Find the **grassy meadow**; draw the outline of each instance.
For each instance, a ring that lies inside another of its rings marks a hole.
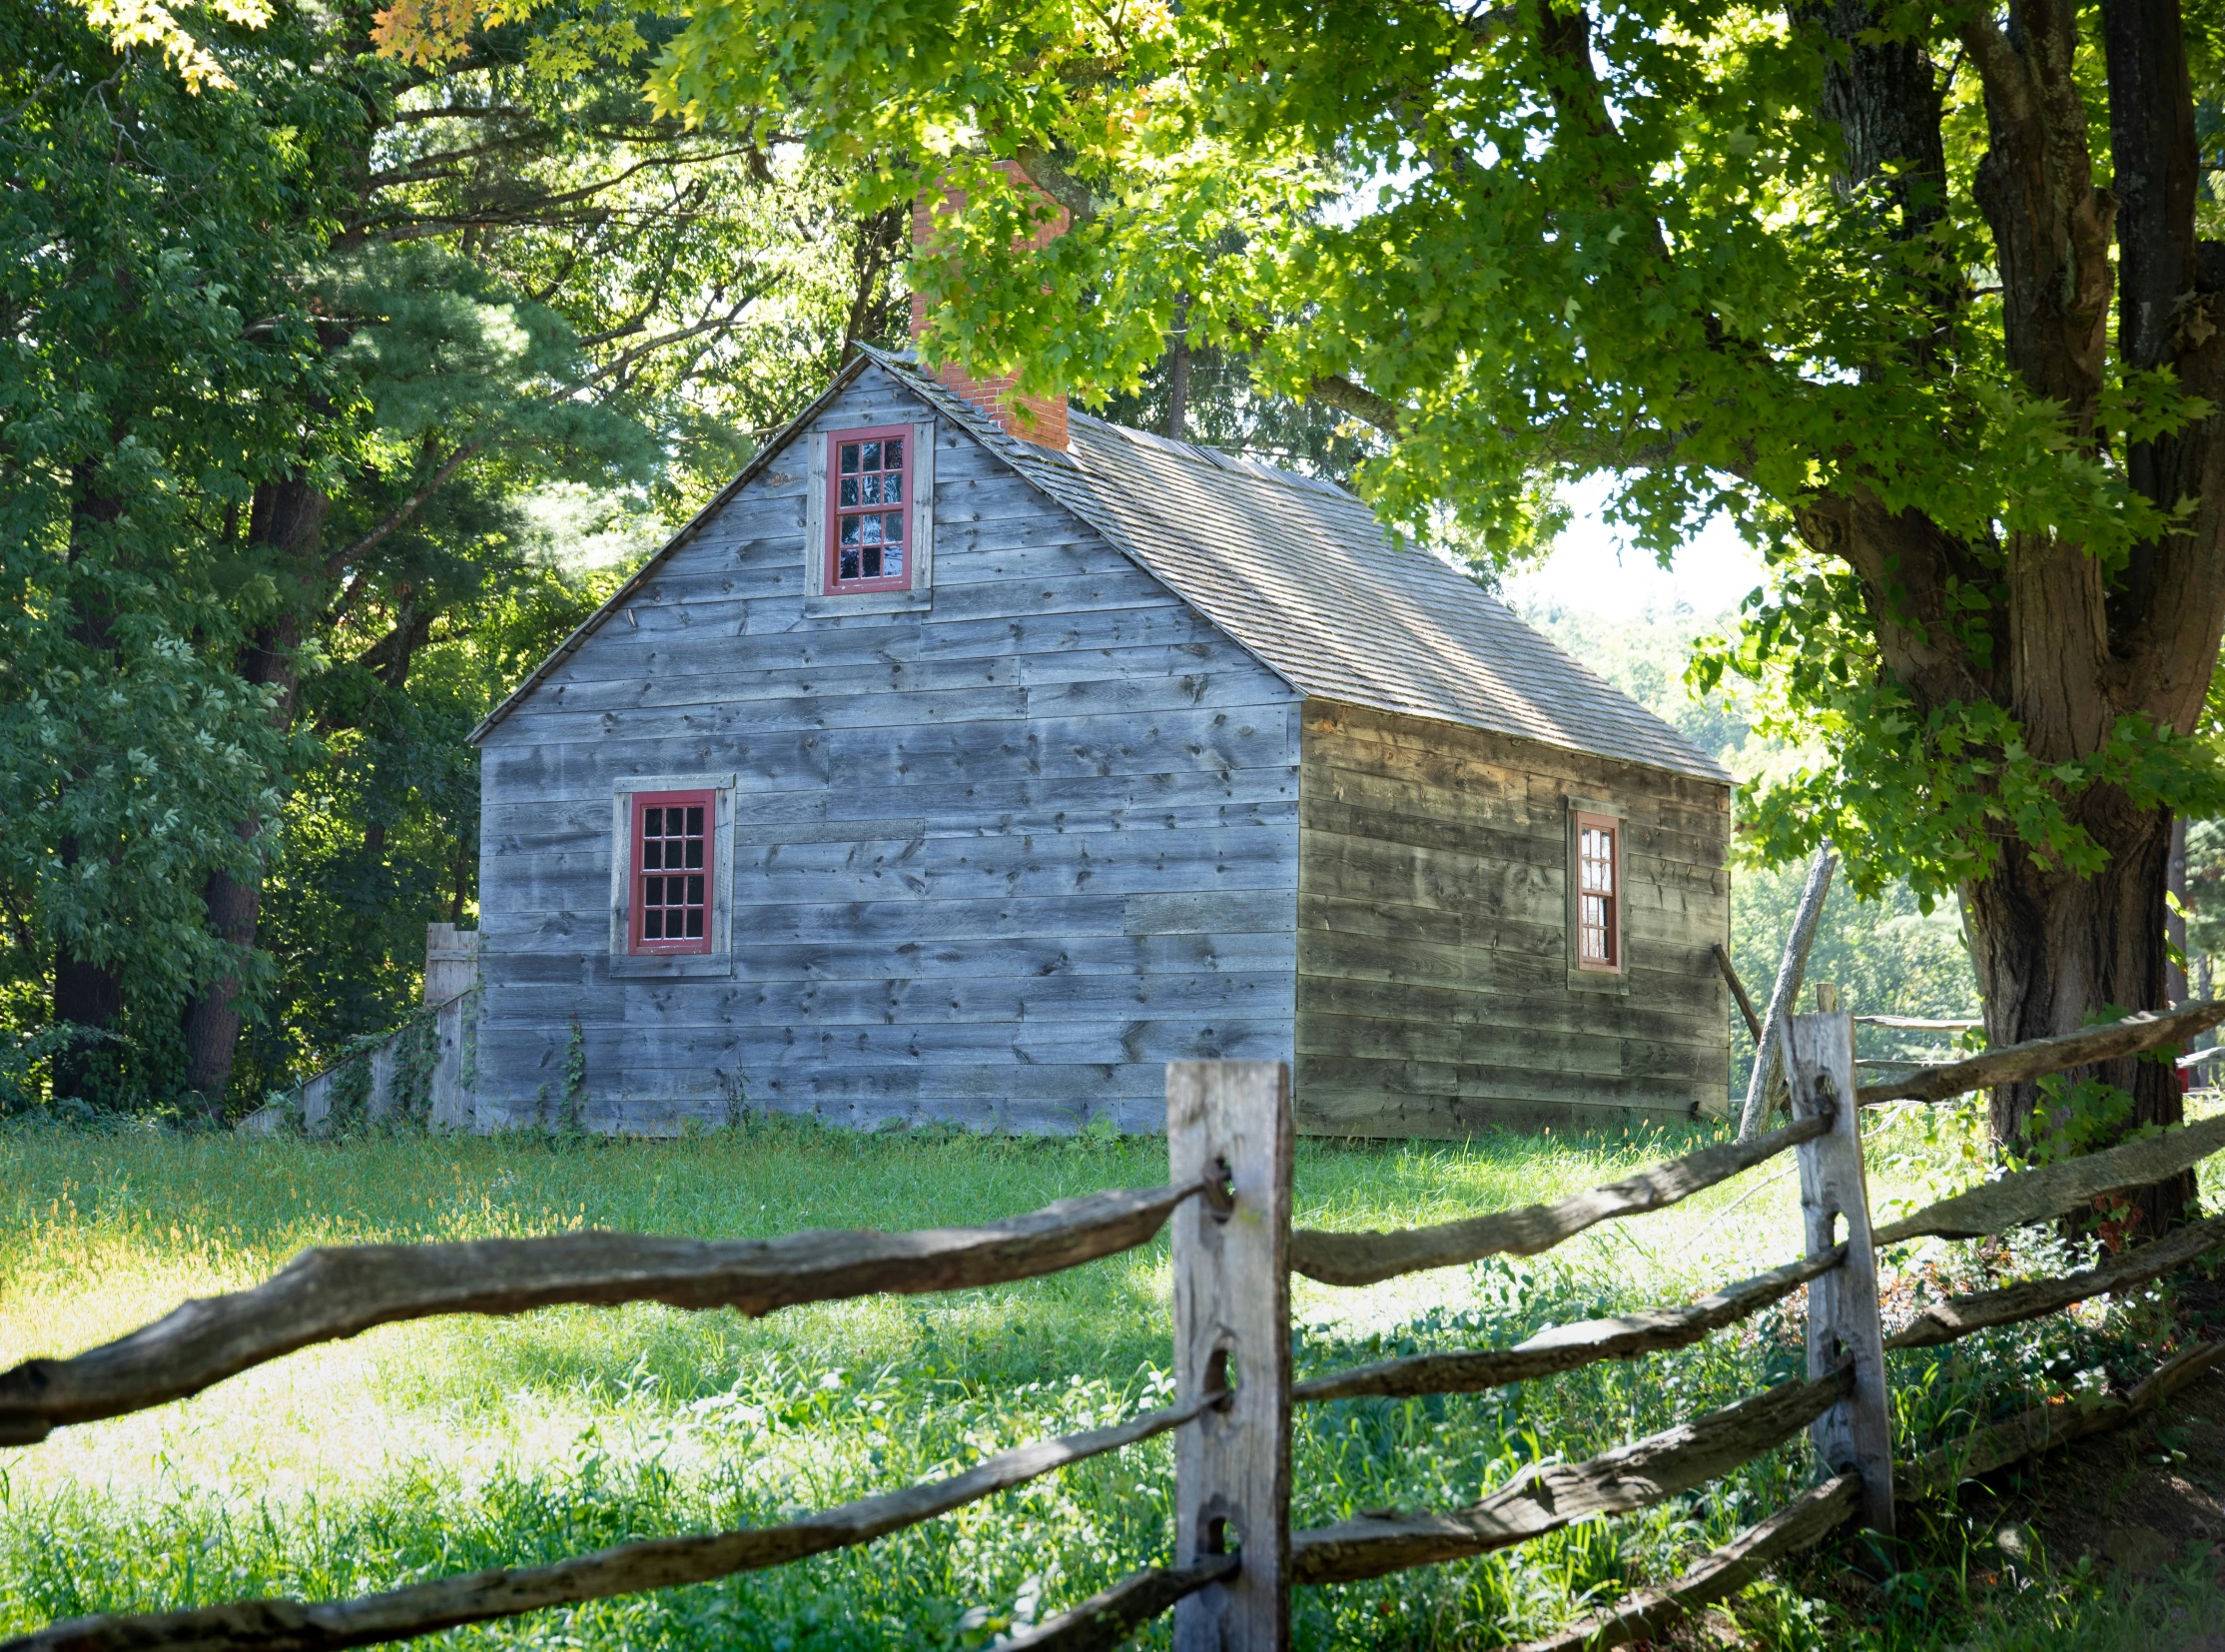
[[[636,1536],[760,1523],[936,1474],[1008,1445],[1125,1417],[1166,1395],[1168,1266],[1164,1242],[1013,1287],[790,1308],[760,1320],[647,1305],[394,1325],[262,1367],[191,1400],[0,1453],[0,1638],[83,1612],[182,1606],[258,1594],[336,1597],[493,1564],[530,1564]],[[593,1228],[765,1238],[807,1227],[902,1228],[981,1221],[1097,1189],[1163,1182],[1164,1143],[1150,1138],[1010,1139],[935,1132],[858,1136],[775,1121],[673,1142],[388,1138],[327,1144],[22,1126],[0,1130],[0,1366],[104,1342],[191,1296],[251,1284],[312,1243],[448,1239]],[[1170,1443],[1162,1437],[860,1549],[700,1587],[596,1603],[442,1637],[472,1646],[762,1650],[979,1647],[1170,1552]],[[1296,1524],[1316,1524],[1362,1508],[1466,1503],[1541,1456],[1582,1457],[1803,1369],[1797,1300],[1690,1349],[1489,1393],[1301,1408],[1295,1438]],[[1300,1375],[1394,1352],[1515,1340],[1548,1323],[1689,1295],[1798,1253],[1797,1185],[1789,1156],[1663,1214],[1595,1229],[1546,1256],[1419,1274],[1356,1292],[1295,1280]],[[2070,1568],[1986,1589],[1985,1534],[1934,1508],[1918,1517],[1917,1569],[1879,1590],[1828,1557],[1794,1566],[1732,1607],[1741,1639],[1765,1647],[2154,1647],[2157,1624],[2225,1618],[2225,1599],[2201,1564],[2124,1592]],[[1302,1647],[1489,1647],[1538,1635],[1635,1583],[1667,1577],[1810,1481],[1806,1447],[1796,1442],[1700,1494],[1621,1521],[1586,1524],[1496,1557],[1296,1596]],[[1714,1138],[1698,1127],[1615,1136],[1487,1136],[1458,1145],[1300,1143],[1296,1186],[1303,1227],[1399,1227],[1556,1197]],[[1918,1449],[1993,1414],[2151,1368],[2171,1304],[2145,1297],[1895,1360],[1901,1446]],[[1888,1214],[1980,1177],[1973,1118],[1936,1111],[1881,1117],[1871,1133],[1872,1202]],[[1968,1275],[1972,1245],[1900,1252],[1897,1306]]]

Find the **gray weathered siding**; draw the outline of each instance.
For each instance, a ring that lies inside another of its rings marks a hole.
[[[1072,1128],[1108,1112],[1125,1129],[1160,1129],[1166,1060],[1214,1056],[1288,1059],[1294,1042],[1298,708],[1286,684],[947,420],[937,436],[934,604],[926,612],[803,616],[804,446],[801,437],[659,568],[625,615],[616,613],[483,741],[482,1012],[477,1053],[480,1121],[497,1125],[558,1104],[574,1019],[584,1039],[590,1125],[655,1130],[723,1112],[736,1085],[749,1105],[860,1126],[926,1118],[1024,1130]],[[734,772],[732,974],[649,979],[614,974],[608,954],[613,794],[632,775]],[[869,369],[816,424],[825,430],[927,416],[927,409],[878,369]]]
[[[1332,1134],[1460,1137],[1482,1126],[1605,1122],[1623,1108],[1676,1117],[1721,1106],[1729,1078],[1728,997],[1708,949],[1729,935],[1728,787],[1449,725],[1312,700],[1305,707],[1302,774],[1297,1100],[1300,1129]],[[1567,972],[1568,798],[1610,799],[1625,808],[1626,991],[1570,987]]]

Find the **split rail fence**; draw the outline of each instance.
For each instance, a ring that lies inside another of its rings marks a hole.
[[[2186,1349],[2128,1394],[2089,1407],[2041,1406],[1909,1462],[1892,1462],[1884,1355],[2035,1317],[2151,1279],[2225,1242],[2225,1217],[2198,1223],[2080,1272],[1951,1298],[1888,1337],[1878,1318],[1875,1247],[1929,1236],[1966,1239],[2053,1219],[2185,1171],[2225,1146],[2225,1115],[2101,1153],[2011,1175],[1873,1230],[1861,1161],[1858,1108],[1899,1099],[1940,1101],[1986,1086],[2150,1051],[2225,1023],[2225,1004],[2207,1004],[1991,1053],[1864,1090],[1854,1086],[1852,1019],[1833,1012],[1789,1018],[1792,1123],[1754,1141],[1718,1145],[1563,1201],[1391,1234],[1291,1230],[1292,1135],[1286,1068],[1267,1063],[1182,1063],[1168,1068],[1169,1182],[1159,1189],[1105,1192],[978,1228],[902,1233],[809,1232],[767,1241],[703,1241],[612,1234],[310,1250],[254,1289],[193,1301],[123,1338],[67,1359],[34,1359],[0,1375],[0,1446],[175,1400],[304,1346],[422,1316],[645,1300],[758,1315],[805,1301],[957,1289],[1044,1275],[1147,1243],[1171,1222],[1175,1402],[1116,1425],[1012,1448],[947,1477],[766,1527],[637,1541],[541,1566],[436,1578],[369,1597],[318,1603],[263,1598],[183,1611],[79,1617],[10,1641],[0,1652],[313,1652],[392,1641],[559,1605],[715,1579],[873,1540],[1073,1464],[1170,1431],[1175,1437],[1175,1554],[1004,1645],[1011,1648],[1109,1648],[1171,1608],[1179,1652],[1270,1652],[1288,1645],[1290,1592],[1488,1553],[1582,1520],[1633,1512],[1701,1486],[1808,1429],[1828,1477],[1663,1588],[1635,1595],[1528,1650],[1606,1647],[1652,1634],[1698,1605],[1738,1590],[1767,1564],[1856,1522],[1890,1537],[1897,1497],[1924,1496],[2145,1410],[2225,1358],[2225,1342]],[[1290,1530],[1292,1407],[1343,1398],[1473,1391],[1690,1344],[1807,1287],[1808,1374],[1579,1463],[1540,1463],[1472,1506],[1438,1512],[1365,1511],[1321,1528]],[[1352,1287],[1495,1254],[1538,1254],[1601,1222],[1660,1210],[1789,1151],[1798,1155],[1806,1236],[1804,1256],[1686,1303],[1550,1329],[1517,1345],[1392,1359],[1291,1383],[1289,1274]]]

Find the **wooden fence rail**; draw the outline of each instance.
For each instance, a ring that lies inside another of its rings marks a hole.
[[[218,1297],[189,1300],[160,1321],[69,1359],[32,1359],[0,1375],[0,1445],[31,1444],[56,1426],[112,1416],[187,1397],[239,1372],[317,1342],[345,1339],[377,1325],[449,1313],[510,1314],[559,1303],[608,1305],[647,1299],[689,1309],[730,1307],[755,1317],[784,1306],[881,1292],[922,1293],[1022,1279],[1058,1271],[1148,1242],[1183,1200],[1220,1196],[1219,1180],[1206,1176],[1181,1187],[1115,1191],[1064,1201],[1034,1213],[978,1227],[897,1234],[817,1230],[775,1239],[713,1242],[591,1232],[524,1239],[312,1248],[259,1287]]]
[[[1828,1479],[1663,1586],[1608,1607],[1524,1652],[1572,1652],[1647,1636],[1854,1519],[1889,1534],[1897,1496],[1918,1497],[2145,1410],[2225,1358],[2225,1344],[2188,1349],[2127,1396],[2083,1407],[2043,1406],[1899,1466],[1890,1461],[1884,1353],[1933,1345],[2143,1282],[2225,1243],[2223,1216],[2080,1271],[1936,1302],[1888,1338],[1877,1313],[1875,1249],[1922,1236],[1971,1237],[2057,1217],[2102,1196],[2172,1176],[2225,1147],[2225,1117],[1999,1180],[1871,1231],[1856,1108],[1886,1098],[1937,1099],[1946,1075],[1981,1084],[2122,1058],[2225,1023],[2225,1005],[2206,1005],[1983,1056],[1893,1087],[1855,1087],[1849,1016],[1788,1016],[1783,1034],[1794,1121],[1769,1137],[1712,1147],[1568,1200],[1392,1234],[1292,1232],[1289,1074],[1279,1063],[1180,1063],[1168,1068],[1169,1185],[1091,1196],[979,1227],[908,1234],[816,1233],[721,1244],[597,1233],[443,1245],[360,1246],[307,1252],[262,1286],[184,1305],[162,1320],[74,1358],[31,1360],[0,1376],[0,1444],[28,1444],[60,1426],[166,1403],[296,1348],[416,1316],[642,1300],[761,1313],[802,1301],[958,1288],[1037,1276],[1136,1246],[1172,1225],[1175,1402],[1117,1425],[1008,1449],[946,1478],[867,1497],[778,1526],[638,1541],[542,1566],[445,1577],[346,1602],[250,1600],[179,1612],[105,1615],[51,1624],[0,1652],[314,1652],[401,1639],[556,1605],[707,1580],[867,1542],[1097,1455],[1171,1432],[1175,1441],[1175,1553],[1009,1643],[1036,1652],[1111,1647],[1171,1608],[1178,1652],[1277,1652],[1289,1642],[1289,1588],[1361,1579],[1499,1550],[1584,1519],[1642,1510],[1723,1475],[1809,1428]],[[1362,1511],[1318,1529],[1290,1531],[1292,1404],[1476,1390],[1689,1344],[1807,1287],[1810,1374],[1577,1463],[1541,1463],[1464,1509]],[[1412,1355],[1291,1383],[1289,1274],[1354,1285],[1497,1253],[1536,1254],[1601,1222],[1661,1210],[1789,1150],[1800,1156],[1806,1255],[1686,1303],[1550,1329],[1514,1346]]]

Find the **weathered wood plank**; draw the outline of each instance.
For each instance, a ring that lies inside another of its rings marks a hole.
[[[718,735],[743,731],[758,734],[787,730],[898,728],[926,724],[964,725],[1048,718],[1128,717],[1181,709],[1253,707],[1285,703],[1266,693],[1254,672],[1200,669],[1146,680],[1119,676],[1079,677],[1031,684],[1014,681],[1017,669],[1007,669],[1004,681],[940,686],[869,684],[782,696],[734,696],[716,674],[663,675],[553,687],[512,714],[532,737],[556,740],[667,735],[674,730]]]
[[[1300,999],[1307,1012],[1298,1047],[1303,1053],[1334,1055],[1360,1061],[1420,1062],[1454,1066],[1508,1064],[1520,1069],[1578,1079],[1645,1077],[1694,1084],[1712,1072],[1714,1051],[1702,1041],[1674,1044],[1601,1032],[1596,1028],[1566,1032],[1524,1029],[1517,1009],[1503,1021],[1480,1020],[1449,1025],[1326,1014],[1317,995]]]
[[[895,1234],[817,1230],[770,1240],[703,1241],[594,1232],[428,1245],[366,1245],[311,1249],[254,1289],[187,1301],[165,1319],[69,1359],[31,1359],[0,1375],[0,1444],[30,1443],[57,1426],[117,1415],[189,1396],[233,1375],[312,1343],[349,1338],[376,1325],[454,1312],[509,1314],[555,1304],[654,1300],[685,1308],[730,1307],[754,1316],[797,1303],[880,1292],[919,1293],[1041,1275],[1146,1242],[1200,1184],[1093,1195],[980,1227]]]
[[[1166,711],[1144,719],[1047,719],[890,730],[779,730],[719,736],[647,735],[614,743],[595,736],[486,749],[481,768],[500,791],[559,799],[607,792],[634,773],[741,772],[748,790],[841,788],[855,796],[878,796],[921,779],[940,784],[983,774],[1086,778],[1112,775],[1222,774],[1280,766],[1289,748],[1282,707],[1262,705],[1247,712],[1209,708]]]
[[[932,972],[908,979],[764,981],[741,986],[719,978],[689,988],[683,999],[675,999],[670,982],[619,980],[597,992],[582,1010],[578,982],[514,985],[503,993],[499,1012],[504,1020],[561,1021],[576,1013],[584,1025],[613,1026],[653,1021],[670,1028],[729,1030],[740,1027],[842,1026],[924,1026],[961,1023],[1090,1022],[1218,1013],[1269,1004],[1286,1016],[1291,1001],[1288,970],[1181,972],[1127,968],[1088,974],[1066,973],[1004,977],[1015,961],[984,957],[985,975]]]
[[[1234,1547],[1243,1557],[1238,1572],[1183,1600],[1175,1612],[1176,1652],[1284,1652],[1288,1644],[1290,1445],[1288,1246],[1294,1143],[1286,1066],[1276,1062],[1182,1062],[1166,1070],[1166,1120],[1170,1172],[1186,1186],[1228,1178],[1226,1202],[1193,1201],[1176,1212],[1171,1238],[1176,1395],[1188,1397],[1234,1387],[1227,1404],[1201,1412],[1175,1435],[1176,1563],[1192,1567]]]
[[[1287,887],[1165,893],[997,900],[869,901],[755,907],[744,942],[808,945],[830,942],[928,943],[955,939],[993,939],[1003,933],[1046,937],[1271,933],[1288,929],[1292,901]],[[481,921],[489,931],[506,918],[530,927],[558,915],[491,906],[496,922]],[[597,923],[607,946],[607,918],[600,910],[589,913],[586,934],[591,940]],[[486,968],[497,967],[492,954]]]
[[[1469,792],[1470,808],[1464,816],[1407,812],[1355,800],[1322,796],[1314,787],[1318,770],[1308,766],[1305,824],[1328,835],[1410,844],[1439,853],[1518,858],[1559,866],[1566,863],[1565,821],[1538,821],[1529,814],[1526,799],[1492,801]],[[1711,833],[1683,832],[1657,825],[1642,828],[1626,822],[1629,837],[1623,850],[1633,876],[1655,882],[1687,883],[1718,892],[1727,887],[1726,846],[1721,842],[1720,817],[1710,817]]]
[[[308,1603],[290,1599],[247,1600],[196,1610],[74,1618],[7,1642],[0,1652],[323,1652],[399,1640],[550,1607],[682,1585],[764,1568],[876,1539],[1097,1455],[1147,1439],[1189,1420],[1218,1396],[1207,1395],[1115,1425],[1004,1451],[953,1477],[851,1502],[784,1525],[711,1534],[642,1540],[533,1568],[498,1568],[435,1580],[354,1600]]]
[[[1690,1106],[1651,1080],[1528,1073],[1505,1075],[1489,1069],[1358,1062],[1300,1053],[1300,1127],[1312,1134],[1358,1137],[1410,1136],[1461,1140],[1489,1130],[1626,1129],[1645,1122],[1682,1123],[1690,1120]]]
[[[1934,1204],[1876,1231],[1876,1243],[1889,1244],[1920,1237],[1975,1238],[2031,1223],[2044,1222],[2086,1206],[2098,1197],[2160,1182],[2225,1149],[2225,1114],[2193,1125],[2172,1128],[2158,1136],[2011,1175]]]
[[[1514,1545],[1583,1519],[1616,1515],[1647,1507],[1726,1473],[1788,1439],[1838,1399],[1848,1378],[1843,1374],[1814,1381],[1796,1380],[1577,1464],[1534,1464],[1507,1487],[1466,1508],[1445,1513],[1368,1512],[1326,1527],[1292,1534],[1293,1580],[1302,1584],[1346,1582],[1471,1556]]]
[[[1292,1399],[1308,1403],[1367,1396],[1399,1396],[1472,1391],[1553,1375],[1606,1359],[1626,1359],[1693,1344],[1713,1330],[1746,1318],[1841,1263],[1847,1251],[1844,1244],[1821,1255],[1793,1262],[1726,1286],[1688,1304],[1551,1327],[1511,1347],[1422,1354],[1368,1364],[1306,1380],[1293,1386]]]
[[[2032,1319],[2090,1298],[2119,1291],[2155,1278],[2225,1243],[2225,1216],[2184,1227],[2161,1240],[2124,1250],[2096,1267],[1992,1290],[1961,1295],[1929,1307],[1906,1326],[1884,1339],[1883,1348],[1894,1349],[1939,1345],[1989,1327]]]
[[[1785,1508],[1696,1562],[1674,1584],[1633,1594],[1609,1608],[1574,1621],[1558,1633],[1511,1648],[1509,1652],[1595,1652],[1634,1641],[1656,1639],[1701,1606],[1730,1596],[1758,1578],[1769,1563],[1820,1543],[1844,1525],[1859,1501],[1861,1484],[1857,1476],[1842,1475],[1808,1491]]]
[[[1035,1027],[1025,1022],[831,1026],[763,1029],[759,1040],[749,1045],[752,1077],[762,1077],[767,1068],[838,1062],[853,1069],[879,1064],[909,1067],[923,1060],[1004,1055],[1025,1066],[1038,1062],[1125,1064],[1191,1060],[1261,1060],[1286,1058],[1288,1012],[1261,1005],[1248,1015],[1217,1016],[1206,1024],[1189,1017],[1060,1021]],[[739,1026],[699,1028],[682,1025],[672,1027],[629,1025],[615,1036],[617,1060],[629,1071],[637,1067],[683,1068],[722,1050],[735,1049]],[[506,1051],[507,1029],[485,1024],[480,1035],[483,1062],[489,1050]],[[783,1038],[776,1052],[765,1048],[772,1038]]]
[[[1124,1643],[1133,1631],[1206,1585],[1228,1579],[1240,1565],[1240,1556],[1232,1553],[1213,1556],[1189,1567],[1148,1569],[1134,1573],[1033,1629],[998,1642],[998,1652],[1109,1652]]]
[[[1300,1229],[1291,1236],[1291,1266],[1310,1277],[1341,1286],[1369,1284],[1410,1271],[1468,1262],[1493,1253],[1534,1254],[1550,1248],[1599,1222],[1662,1210],[1826,1132],[1829,1121],[1809,1118],[1752,1143],[1727,1143],[1660,1164],[1625,1180],[1546,1204],[1390,1234],[1374,1232],[1337,1234]]]
[[[1893,1532],[1890,1402],[1884,1365],[1872,1235],[1853,1065],[1853,1025],[1844,1012],[1789,1017],[1784,1032],[1792,1111],[1796,1122],[1824,1121],[1828,1131],[1798,1148],[1804,1228],[1811,1256],[1843,1247],[1844,1263],[1813,1278],[1808,1287],[1807,1344],[1812,1379],[1852,1363],[1853,1381],[1849,1394],[1817,1420],[1812,1432],[1819,1459],[1837,1471],[1854,1471],[1863,1482],[1862,1518],[1866,1527],[1889,1537]]]
[[[1895,1100],[1942,1101],[1988,1087],[2027,1080],[2078,1067],[2118,1059],[2190,1039],[2225,1022],[2225,1001],[2213,1001],[2162,1014],[2145,1013],[2077,1033],[2000,1048],[1963,1061],[1860,1090],[1859,1101],[1865,1107]]]
[[[1560,797],[1570,793],[1598,795],[1629,775],[1632,766],[1584,753],[1484,731],[1428,722],[1346,703],[1312,700],[1307,705],[1307,740],[1331,765],[1411,778],[1437,789],[1456,793],[1468,786],[1474,766],[1515,768],[1538,781],[1557,809]],[[1649,807],[1674,804],[1701,813],[1728,814],[1730,788],[1726,784],[1663,771],[1647,771]]]

